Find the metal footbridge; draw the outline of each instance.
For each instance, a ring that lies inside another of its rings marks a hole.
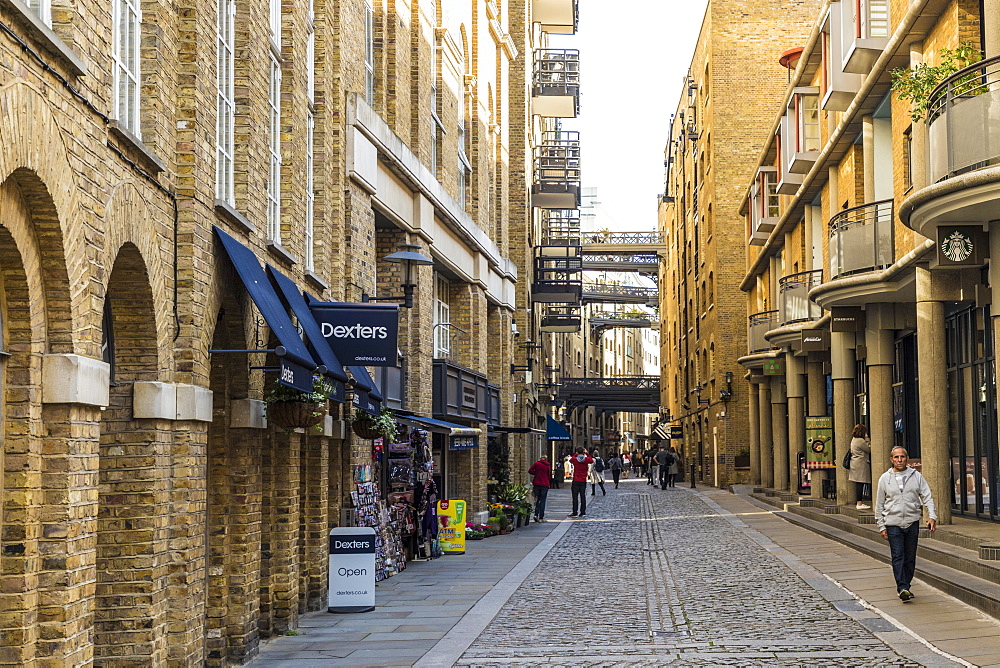
[[[660,397],[660,376],[607,377],[605,378],[561,378],[557,399],[564,401],[568,408],[582,408],[591,406],[604,411],[613,412],[618,411],[639,413],[646,412],[655,413],[659,411]]]

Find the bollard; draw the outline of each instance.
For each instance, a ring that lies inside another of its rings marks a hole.
[[[690,474],[691,484],[689,488],[696,489],[695,473],[696,467],[695,463],[692,462],[690,466]]]

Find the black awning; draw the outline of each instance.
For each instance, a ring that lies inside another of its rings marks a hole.
[[[305,334],[311,349],[315,354],[316,359],[326,367],[326,375],[340,382],[348,382],[349,379],[336,355],[330,347],[326,339],[322,334],[319,325],[315,320],[303,295],[294,282],[272,266],[267,264],[266,270],[271,276],[278,288],[280,296],[296,316],[301,327]]]
[[[301,368],[294,370],[295,381],[289,380],[283,372],[279,378],[279,382],[304,392],[312,392],[312,372],[317,365],[296,330],[282,303],[273,288],[253,251],[235,239],[217,226],[212,226],[236,271],[263,317],[285,351],[281,358],[283,370],[288,363]]]
[[[365,366],[348,366],[347,368],[350,372],[354,380],[355,392],[354,405],[364,411],[374,415],[380,413],[383,398],[377,385],[371,377]]]
[[[490,432],[514,434],[546,434],[545,430],[535,428],[527,427],[502,426],[498,425],[488,425],[488,431]]]

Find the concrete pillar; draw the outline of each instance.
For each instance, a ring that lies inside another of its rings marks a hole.
[[[748,406],[749,416],[749,439],[750,461],[750,482],[754,485],[761,485],[760,421],[759,390],[759,384],[752,378],[748,384],[749,390]]]
[[[862,121],[863,172],[864,203],[869,203],[875,201],[875,166],[874,133],[873,117],[869,114],[863,116]]]
[[[805,358],[791,353],[786,353],[786,385],[788,420],[788,472],[789,488],[793,493],[798,491],[798,454],[803,451],[805,443],[806,378],[805,373]]]
[[[825,375],[823,371],[824,360],[820,353],[810,353],[807,362],[807,416],[825,416],[827,408]],[[822,497],[823,482],[826,478],[826,470],[813,470],[810,475],[811,485],[811,497],[817,499]]]
[[[774,483],[772,425],[771,387],[769,382],[764,382],[759,385],[758,397],[759,401],[760,443],[760,484],[764,487],[772,487]]]
[[[773,458],[773,488],[780,490],[788,490],[788,434],[787,401],[785,391],[784,376],[771,376],[771,385],[772,438],[773,442],[772,454]]]
[[[982,0],[983,11],[980,17],[982,33],[984,40],[983,48],[984,54],[984,58],[989,58],[1000,55],[1000,0]]]
[[[866,324],[865,337],[868,378],[872,479],[875,485],[878,476],[888,468],[890,451],[894,444],[893,417],[894,412],[892,391],[893,365],[895,360],[893,304],[871,305],[866,312]]]
[[[992,262],[989,266],[989,282],[991,289],[991,302],[996,306],[991,306],[991,323],[993,330],[994,349],[992,354],[997,355],[997,341],[1000,341],[1000,262]],[[1000,258],[1000,221],[991,221],[989,228],[989,237],[990,257]],[[994,365],[996,377],[995,382],[997,388],[1000,388],[1000,365]],[[993,2],[994,6],[997,0]]]
[[[836,480],[837,500],[839,504],[856,503],[856,490],[848,479],[849,471],[839,465],[850,446],[855,419],[854,403],[855,395],[855,337],[853,332],[831,332],[831,357],[833,392],[834,459]]]
[[[951,477],[949,447],[947,374],[946,370],[944,308],[944,302],[934,299],[941,288],[936,284],[944,280],[940,274],[918,267],[916,271],[917,353],[918,360],[921,461],[921,471],[927,480],[936,503],[939,522],[943,524],[951,523]]]

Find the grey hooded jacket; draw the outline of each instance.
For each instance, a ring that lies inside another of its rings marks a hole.
[[[935,506],[929,486],[921,473],[907,466],[904,472],[903,490],[898,485],[892,468],[882,474],[878,482],[875,509],[875,517],[879,530],[885,530],[887,525],[905,527],[921,519],[921,506],[925,506],[931,519],[937,519]]]

